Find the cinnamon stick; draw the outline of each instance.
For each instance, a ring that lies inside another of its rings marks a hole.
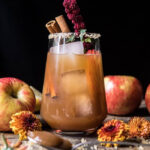
[[[45,75],[44,84],[43,93],[50,94],[51,95],[51,99],[52,98],[56,97],[56,94],[53,81],[52,80],[50,74],[49,65],[50,61],[49,63],[50,59],[49,56],[50,58],[50,52],[48,52],[47,57],[46,67],[45,71]]]
[[[45,25],[49,32],[52,33],[66,32],[70,32],[70,30],[63,16],[64,15],[61,15],[55,18],[56,20],[56,21],[54,20],[50,21]],[[45,77],[46,75],[44,83],[45,84],[46,84],[44,90],[44,92],[48,93],[50,92],[52,98],[57,96],[56,95],[56,94],[53,82],[51,80],[49,77],[49,73],[48,72],[44,73],[46,74]],[[47,78],[47,82],[50,84],[48,84],[45,83],[46,81]],[[47,67],[49,66],[46,66],[46,70],[47,72]],[[50,58],[47,58],[47,62],[49,59]],[[49,56],[49,53],[48,54]],[[48,62],[47,63],[48,65]]]
[[[100,105],[96,103],[99,103],[97,102],[101,103],[100,106],[106,106],[104,105],[106,104],[102,105],[102,104],[105,100],[105,96],[103,92],[102,94],[103,90],[104,92],[103,85],[99,85],[103,83],[103,77],[101,71],[100,73],[100,69],[102,66],[101,61],[98,61],[101,59],[96,57],[101,57],[96,55],[93,56],[88,56],[87,60],[86,73],[88,87],[90,96],[92,100],[92,105],[96,107],[96,105]],[[94,110],[97,115],[99,110],[96,109]],[[102,109],[106,108],[104,107],[100,109],[103,111],[101,112],[105,112],[106,111]],[[94,68],[96,69],[93,69]]]
[[[68,32],[70,32],[70,30],[67,24],[63,15],[61,15],[55,18],[60,28],[63,33]]]
[[[49,21],[46,25],[46,27],[50,33],[57,33],[61,32],[61,30],[59,26],[55,20],[51,20],[53,21]]]

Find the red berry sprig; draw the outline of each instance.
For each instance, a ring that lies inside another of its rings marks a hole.
[[[65,7],[65,11],[67,14],[68,19],[71,20],[74,25],[74,29],[76,33],[80,33],[78,32],[82,29],[85,29],[85,24],[83,20],[83,18],[80,13],[80,9],[76,1],[77,0],[64,0],[63,5]]]

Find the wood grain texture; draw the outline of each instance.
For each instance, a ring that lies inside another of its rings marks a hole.
[[[129,121],[131,117],[135,116],[139,116],[144,117],[149,120],[150,120],[150,116],[145,106],[145,101],[143,100],[141,104],[139,109],[133,114],[126,116],[118,116],[108,115],[106,119],[104,120],[106,121],[112,119],[120,119],[126,121],[124,122],[128,122]],[[93,134],[89,136],[69,136],[61,135],[65,138],[72,142],[73,145],[80,143],[83,139],[87,141],[95,141],[97,140],[97,136],[95,132],[94,134]],[[8,132],[3,132],[8,139],[13,142],[16,142],[18,138],[18,136],[13,134],[14,133]],[[32,142],[25,141],[22,143],[27,144],[27,142],[30,146],[30,150],[34,149],[39,150],[46,150],[46,149],[36,144],[30,143]],[[125,147],[121,147],[116,150],[120,150],[149,150],[150,148],[150,147],[145,147],[147,146],[143,147],[143,146],[140,148]],[[43,130],[51,131],[52,132],[51,128],[44,122],[39,114],[36,115],[40,118],[40,119],[43,125]],[[104,149],[112,150],[115,148],[101,148]],[[1,138],[0,140],[0,146],[2,143]],[[2,133],[1,131],[0,133]],[[148,141],[150,141],[149,139]]]

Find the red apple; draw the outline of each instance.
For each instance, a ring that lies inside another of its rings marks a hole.
[[[125,76],[118,75],[114,76],[106,76],[104,79],[105,87],[106,99],[107,105],[107,109],[109,114],[120,115],[125,115],[134,112],[139,106],[141,102],[143,94],[143,90],[141,85],[139,81],[134,77],[130,76]]]
[[[16,113],[17,112],[25,110],[34,111],[35,105],[35,97],[33,92],[28,85],[24,82],[18,79],[10,77],[5,77],[7,78],[0,78],[0,131],[7,131],[11,130],[9,127],[9,122],[11,119],[12,114]]]
[[[146,90],[145,97],[145,101],[148,112],[150,113],[150,84],[149,84]]]

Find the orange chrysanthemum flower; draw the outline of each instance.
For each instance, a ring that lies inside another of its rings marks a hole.
[[[102,142],[105,141],[110,141],[115,142],[120,141],[124,141],[127,137],[129,129],[128,124],[127,124],[124,122],[120,120],[112,119],[114,120],[107,121],[104,125],[104,126],[100,128],[97,132],[98,136],[98,141]],[[108,144],[101,144],[104,145],[107,147],[113,146],[111,143],[106,143]],[[119,146],[116,144],[115,144],[113,145],[115,146]]]
[[[150,122],[144,118],[142,117],[133,117],[129,122],[129,137],[141,137],[146,138],[150,137]]]
[[[39,119],[37,119],[37,118],[32,112],[28,111],[23,111],[19,112],[15,114],[13,114],[11,118],[12,120],[10,122],[10,127],[15,134],[19,134],[19,139],[22,140],[26,139],[27,137],[27,132],[30,131],[41,130],[41,126],[42,126]]]

